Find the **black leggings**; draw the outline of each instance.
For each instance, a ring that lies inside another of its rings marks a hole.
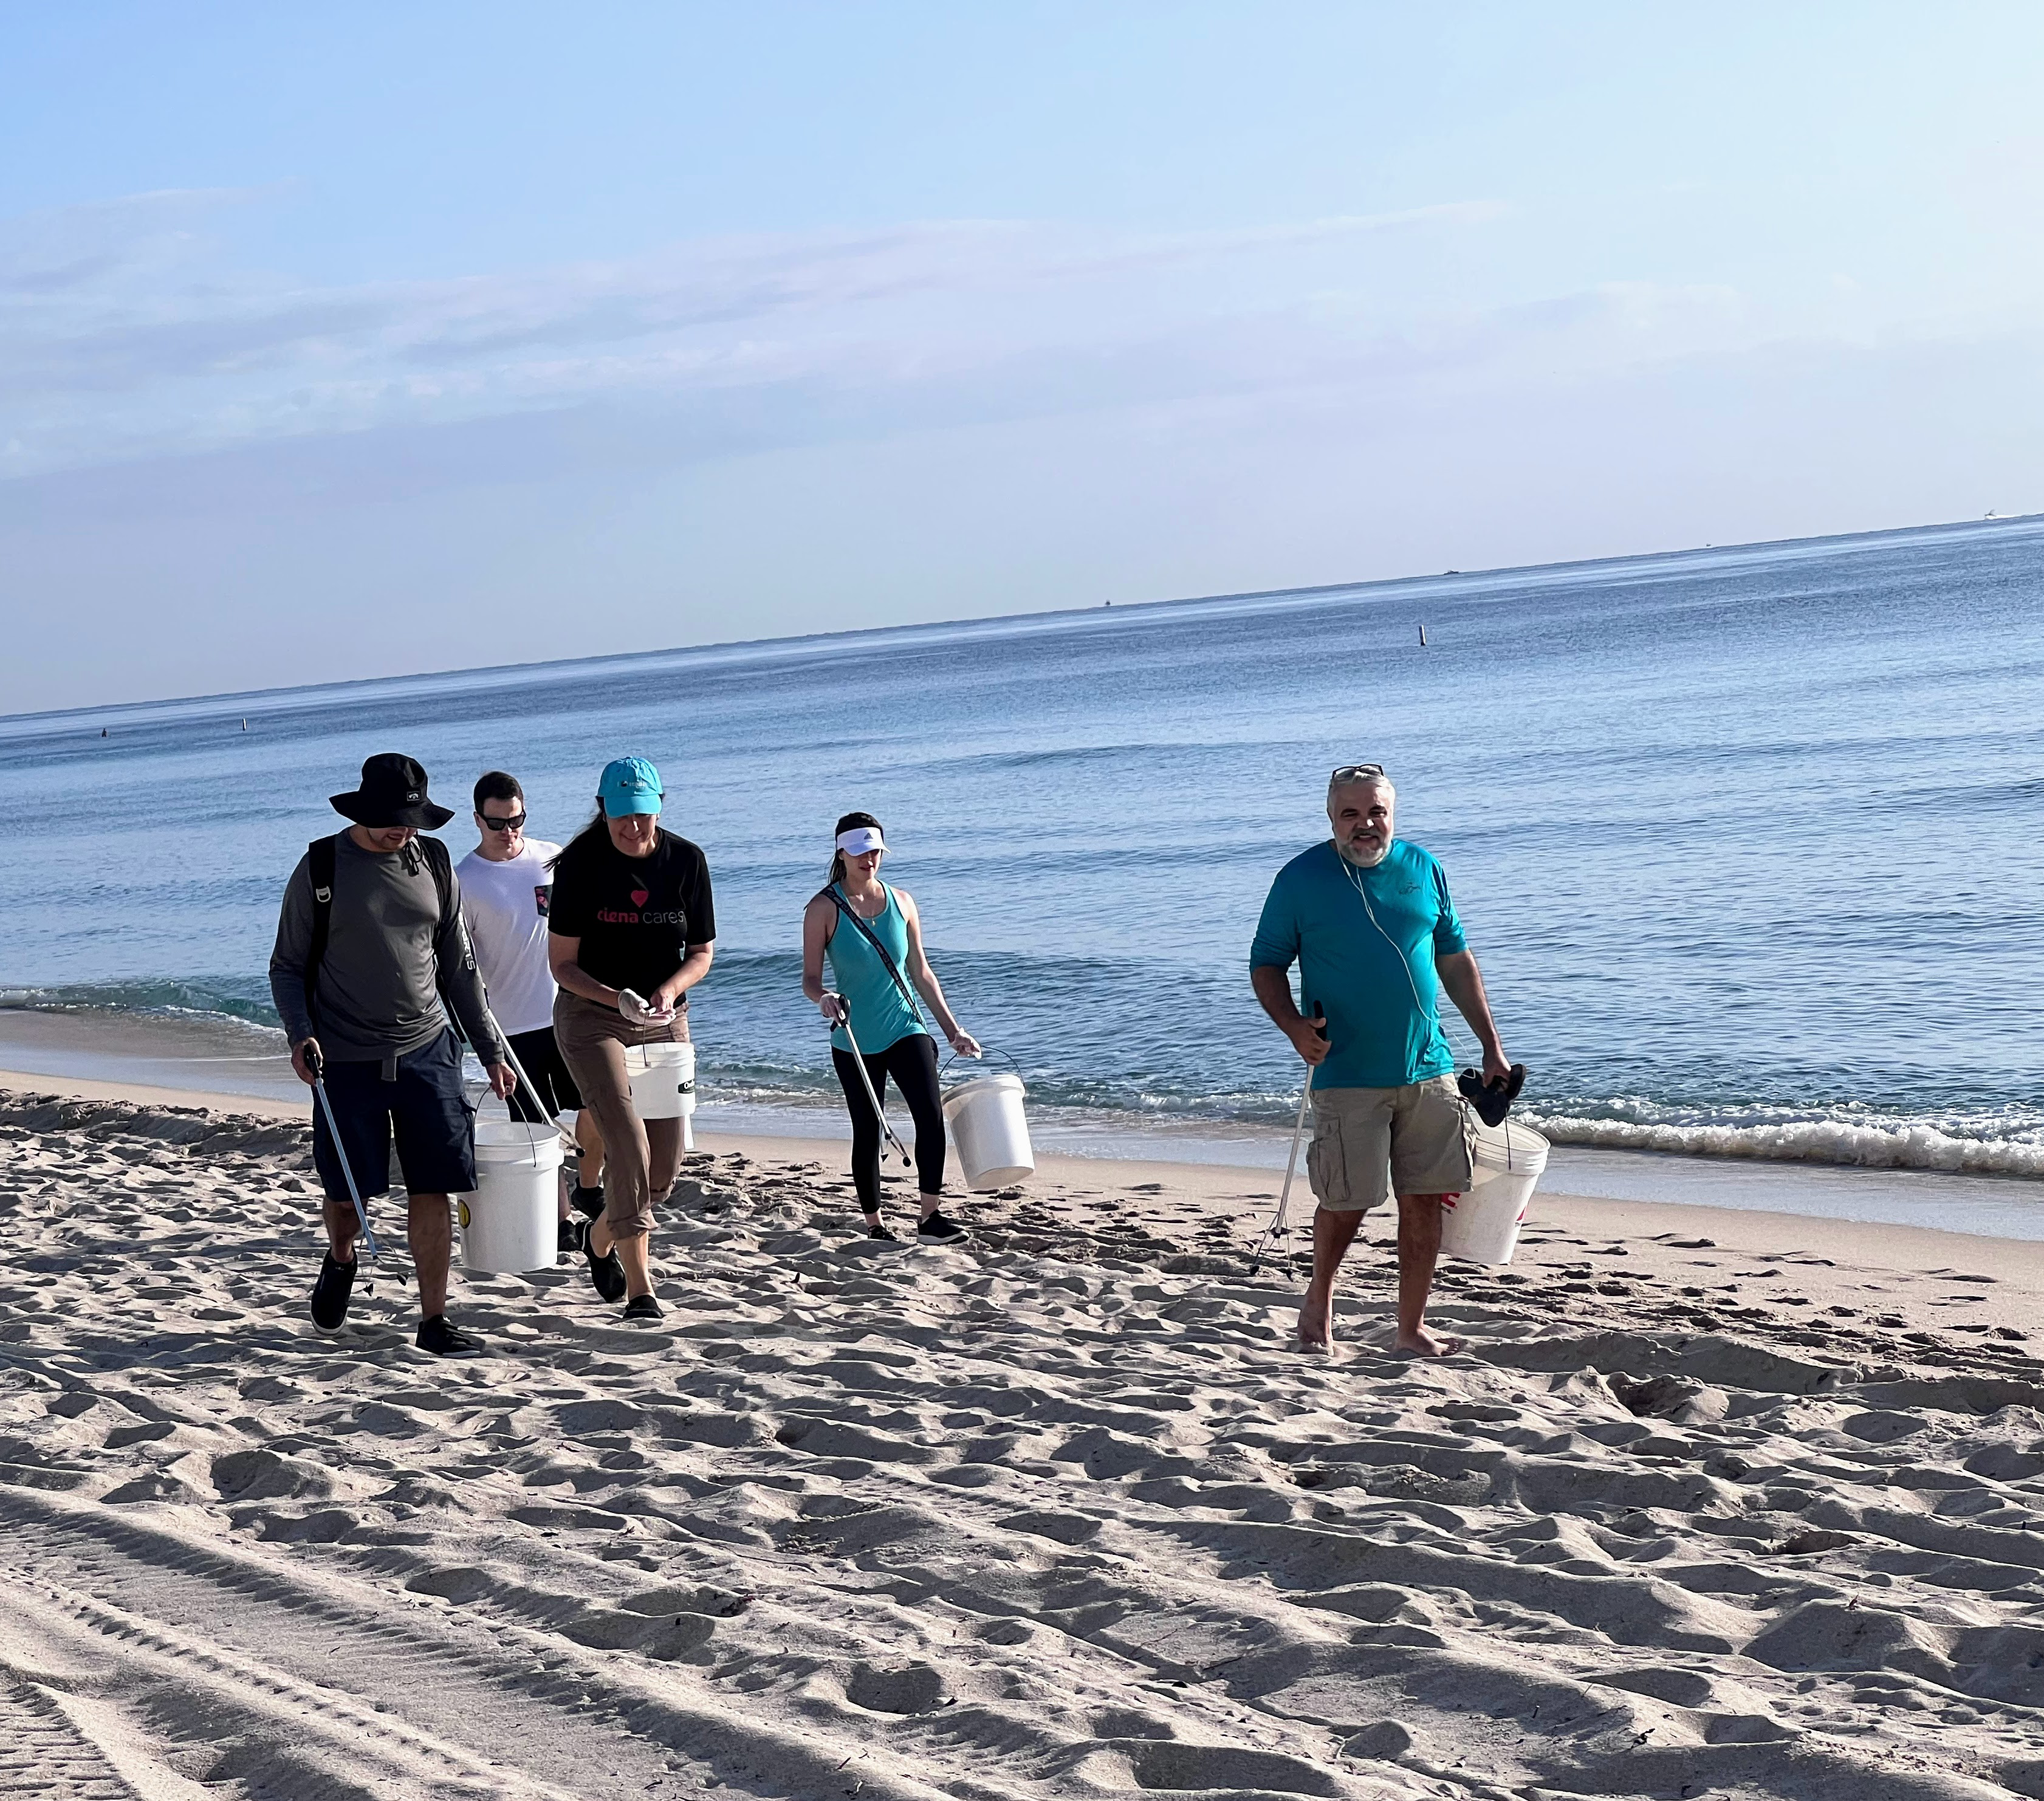
[[[887,1078],[891,1075],[913,1119],[918,1186],[925,1200],[935,1198],[942,1190],[946,1152],[944,1127],[939,1100],[936,1053],[929,1035],[919,1031],[907,1035],[883,1051],[865,1055],[863,1060],[876,1094],[885,1102]],[[879,1121],[859,1074],[859,1061],[851,1054],[833,1047],[833,1062],[850,1111],[853,1130],[852,1172],[863,1209],[870,1215],[879,1212],[882,1133]]]

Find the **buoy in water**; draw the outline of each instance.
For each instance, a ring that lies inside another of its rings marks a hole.
[[[1426,628],[1423,624],[1419,627],[1419,642],[1421,647],[1427,647],[1428,641]]]

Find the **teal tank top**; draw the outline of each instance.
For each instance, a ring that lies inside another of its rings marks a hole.
[[[920,1014],[905,998],[878,953],[856,926],[834,908],[835,927],[826,946],[833,988],[845,997],[850,1009],[850,1025],[861,1052],[870,1056],[910,1035],[926,1031]],[[863,922],[891,955],[907,981],[908,937],[905,921],[893,889],[883,883],[887,904],[878,918]],[[832,1030],[833,1047],[850,1053],[853,1046],[842,1024]]]

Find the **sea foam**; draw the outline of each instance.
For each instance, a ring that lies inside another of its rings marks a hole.
[[[1527,1113],[1525,1119],[1555,1143],[1597,1148],[1873,1168],[1918,1169],[1987,1175],[2044,1177],[2044,1143],[2029,1138],[1959,1138],[1927,1124],[1884,1126],[1821,1119],[1761,1123],[1673,1123]]]

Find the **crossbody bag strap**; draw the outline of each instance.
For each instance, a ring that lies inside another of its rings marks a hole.
[[[878,954],[894,983],[919,1020],[921,1016],[919,1002],[890,953],[865,920],[855,912],[835,882],[824,891],[845,920],[850,922]]]

